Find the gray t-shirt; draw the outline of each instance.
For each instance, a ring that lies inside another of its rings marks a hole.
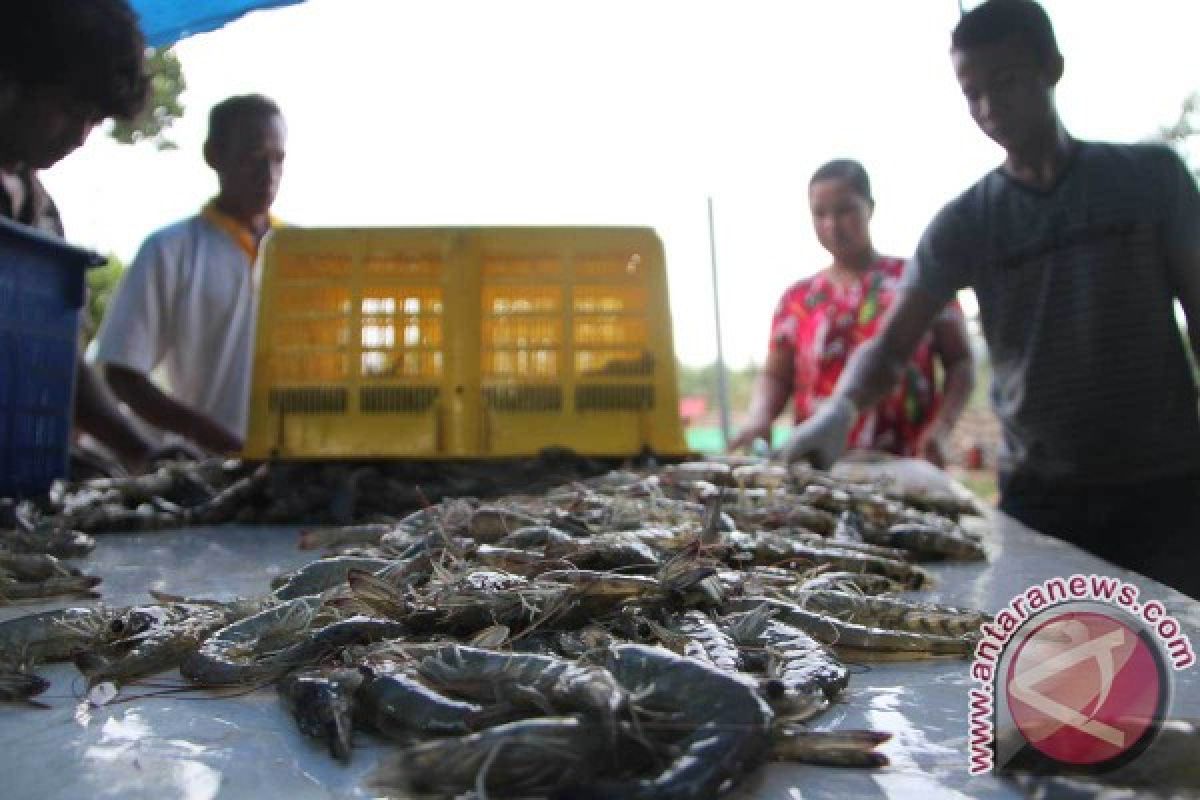
[[[1163,146],[1080,143],[1055,188],[1041,192],[1018,183],[998,168],[941,210],[924,234],[902,284],[948,299],[960,288],[974,287],[993,366],[992,401],[1004,429],[999,470],[1067,484],[1126,484],[1200,472],[1200,428],[1196,390],[1172,304],[1176,294],[1167,265],[1200,250],[1200,196],[1191,175],[1174,152]]]

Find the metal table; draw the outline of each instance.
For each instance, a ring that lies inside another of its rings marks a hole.
[[[264,689],[235,698],[215,698],[201,691],[174,692],[91,709],[79,702],[83,682],[72,665],[49,665],[41,670],[53,685],[40,699],[52,707],[45,711],[16,705],[0,709],[0,752],[6,765],[0,795],[10,800],[100,798],[147,800],[286,797],[290,800],[372,797],[364,782],[389,745],[361,735],[350,766],[338,765],[319,744],[301,734],[272,689]],[[874,728],[893,732],[894,738],[880,749],[890,757],[891,766],[873,771],[774,764],[756,773],[736,796],[785,800],[823,800],[827,798],[1020,798],[1013,785],[990,776],[971,778],[967,772],[968,661],[945,661],[874,663],[857,668],[842,702],[817,720],[816,729]],[[104,602],[115,605],[150,602],[147,589],[215,599],[264,593],[272,576],[307,563],[315,554],[296,550],[296,528],[200,528],[167,533],[106,535],[81,567],[103,577]],[[1137,583],[1145,599],[1159,599],[1195,642],[1200,631],[1200,603],[996,515],[989,563],[934,565],[935,586],[912,596],[996,612],[1026,588],[1054,576],[1099,573]],[[1172,716],[1200,718],[1200,681],[1195,668],[1176,673]],[[0,620],[67,604],[58,603],[0,608]],[[135,686],[124,689],[121,697],[151,693],[153,688]],[[162,676],[163,681],[180,681],[175,673]]]

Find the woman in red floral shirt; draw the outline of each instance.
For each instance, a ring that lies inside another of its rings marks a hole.
[[[834,160],[817,169],[809,184],[810,209],[817,238],[833,257],[832,264],[811,277],[797,282],[784,293],[773,316],[767,362],[756,383],[747,422],[730,443],[730,449],[747,446],[760,437],[770,440],[770,427],[792,395],[796,421],[805,420],[833,390],[850,353],[877,333],[885,312],[890,307],[904,268],[904,260],[880,255],[872,244],[868,227],[874,206],[867,171],[855,160]],[[944,467],[947,436],[964,407],[972,389],[974,368],[961,307],[952,301],[918,347],[894,393],[872,410],[861,415],[850,432],[849,447],[924,458]],[[940,362],[943,379],[938,387],[934,362]]]

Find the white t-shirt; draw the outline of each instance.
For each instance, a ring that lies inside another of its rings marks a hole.
[[[230,236],[200,214],[157,231],[144,242],[110,302],[97,340],[96,363],[120,365],[147,374],[164,365],[171,395],[188,406],[215,419],[239,436],[246,436],[254,341],[255,309],[255,278],[250,257]]]

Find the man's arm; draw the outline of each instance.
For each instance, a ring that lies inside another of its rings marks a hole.
[[[835,394],[847,396],[860,410],[872,407],[892,391],[918,344],[946,303],[945,299],[935,297],[925,290],[912,288],[900,291],[882,323],[879,334],[860,348],[851,356],[835,390]]]
[[[788,463],[809,458],[818,468],[829,468],[845,452],[847,436],[859,412],[875,405],[891,391],[920,340],[944,306],[948,298],[937,297],[918,287],[900,291],[882,323],[879,334],[852,353],[833,394],[810,419],[797,426],[779,454]]]
[[[159,428],[176,433],[207,450],[218,453],[234,452],[240,450],[243,443],[239,438],[216,421],[178,401],[158,388],[144,373],[116,364],[107,364],[105,376],[114,393],[143,419]]]
[[[755,439],[765,438],[770,446],[771,438],[771,426],[783,409],[793,389],[793,359],[790,347],[774,346],[769,349],[766,363],[756,378],[747,421],[729,443],[728,450],[734,450],[752,445]]]
[[[140,471],[154,450],[154,444],[142,435],[116,406],[111,397],[91,367],[80,357],[76,363],[76,387],[74,417],[77,427],[90,435],[117,454],[128,469],[134,472]]]
[[[966,406],[975,385],[975,363],[970,347],[964,316],[955,303],[937,318],[932,327],[934,351],[941,363],[943,373],[942,402],[935,418],[926,430],[917,449],[918,454],[940,467],[945,466],[945,445],[950,433]]]
[[[104,365],[104,376],[115,394],[141,418],[161,429],[176,433],[205,449],[221,453],[240,450],[242,442],[217,422],[166,394],[150,381],[148,376],[167,354],[175,333],[172,321],[177,298],[180,255],[178,243],[169,235],[156,234],[147,239],[124,275],[108,306],[97,340],[96,362]]]

